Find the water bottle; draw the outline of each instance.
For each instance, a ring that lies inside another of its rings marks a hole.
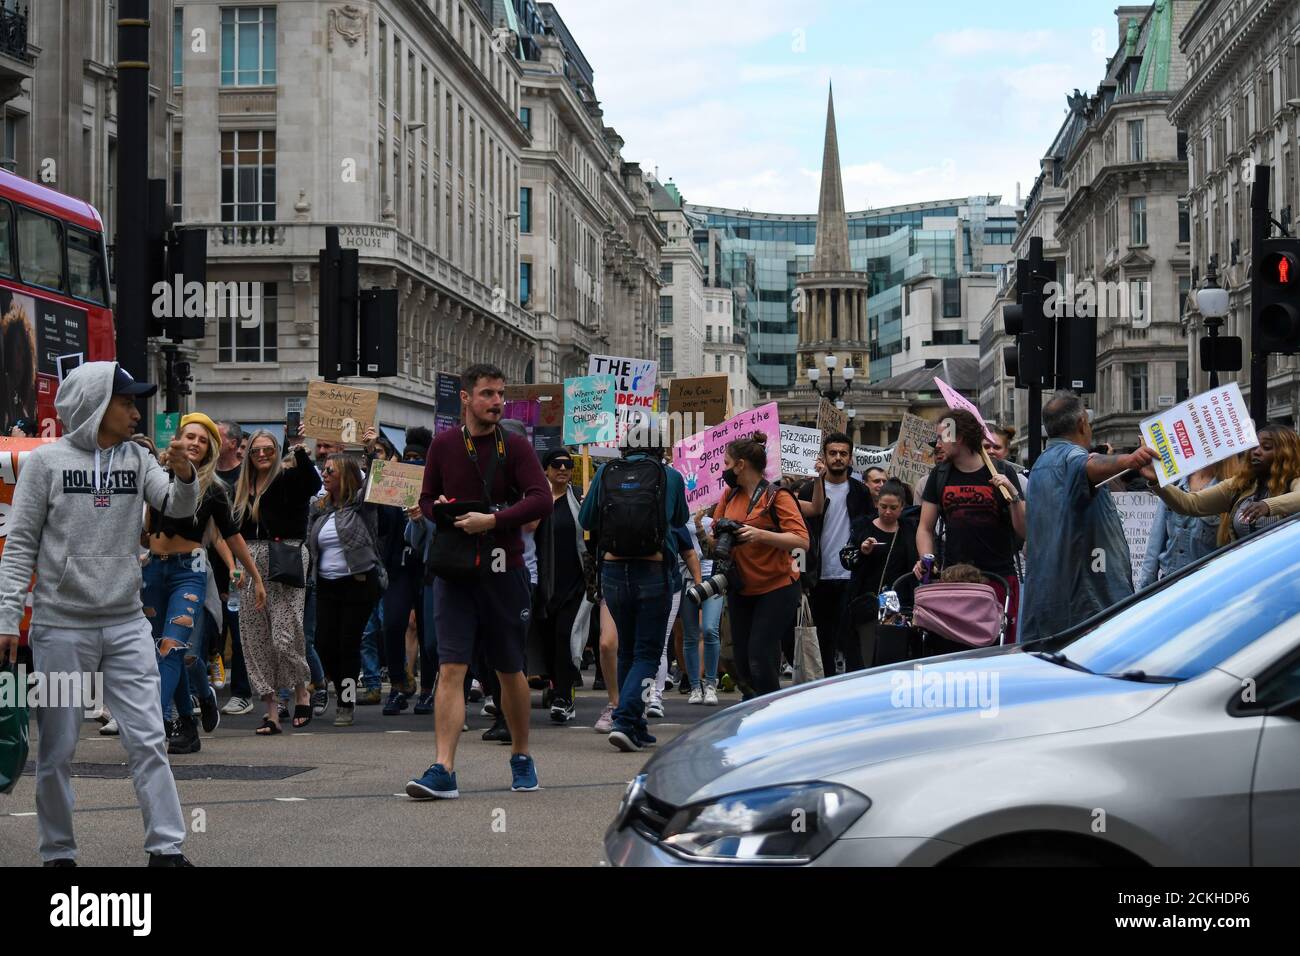
[[[236,614],[239,612],[241,604],[239,590],[234,581],[232,580],[229,585],[226,608],[229,613]],[[241,567],[236,562],[236,570]]]

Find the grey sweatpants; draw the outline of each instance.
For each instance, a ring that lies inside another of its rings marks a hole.
[[[117,722],[146,828],[145,850],[150,853],[178,854],[186,831],[176,786],[169,763],[160,706],[160,683],[152,630],[143,615],[136,621],[105,628],[69,629],[34,626],[30,634],[35,670],[42,672],[89,673],[102,672],[105,701]],[[77,857],[73,828],[74,794],[71,783],[71,766],[83,717],[80,706],[56,708],[38,707],[36,711],[39,740],[36,773],[39,849],[42,861]]]

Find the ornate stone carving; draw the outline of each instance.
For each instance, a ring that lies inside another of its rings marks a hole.
[[[328,14],[327,44],[329,52],[334,50],[334,37],[336,33],[352,48],[359,40],[363,42],[364,53],[368,56],[368,12],[363,8],[350,4],[345,4],[341,7],[331,8]]]

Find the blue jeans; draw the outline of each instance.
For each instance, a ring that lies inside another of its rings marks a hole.
[[[693,689],[701,689],[699,641],[702,637],[704,644],[704,682],[717,686],[717,672],[720,656],[720,622],[725,600],[723,596],[717,595],[705,601],[701,607],[684,594],[680,611],[683,622],[683,650],[686,674]]]
[[[649,732],[644,716],[645,692],[652,690],[665,644],[671,604],[671,586],[664,563],[644,560],[604,561],[602,573],[602,590],[618,633],[617,671],[620,690],[619,703],[613,714],[614,729],[641,734]]]
[[[379,689],[382,684],[379,648],[384,625],[383,600],[377,602],[364,631],[360,648],[362,680],[362,689]]]
[[[184,659],[192,644],[197,643],[196,635],[201,637],[203,604],[207,583],[206,571],[195,570],[203,565],[192,554],[162,556],[152,554],[142,570],[143,587],[141,596],[145,617],[149,620],[156,646],[160,680],[160,705],[164,716],[174,700],[179,716],[192,716],[192,709]],[[178,642],[164,654],[158,646],[166,640]]]
[[[309,584],[306,589],[304,609],[304,630],[306,641],[306,654],[311,680],[317,689],[322,689],[326,686],[324,670],[315,648],[316,612],[316,598],[315,587]]]

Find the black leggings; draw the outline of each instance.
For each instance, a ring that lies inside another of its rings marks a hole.
[[[384,633],[384,646],[390,680],[395,690],[407,683],[405,639],[411,612],[414,608],[416,616],[419,653],[421,658],[421,689],[425,692],[431,689],[437,666],[430,658],[426,649],[425,637],[427,624],[425,620],[423,593],[423,566],[417,564],[390,569],[390,583],[383,595]]]
[[[334,682],[342,706],[353,706],[356,702],[357,683],[360,667],[360,645],[365,627],[379,597],[377,573],[372,570],[359,579],[353,576],[336,579],[318,578],[316,585],[317,616],[316,621],[315,645],[327,678]]]
[[[758,696],[779,690],[779,660],[782,643],[792,639],[802,592],[799,583],[795,581],[773,591],[754,596],[732,593],[727,595],[736,668],[742,684],[748,684]]]
[[[534,612],[537,632],[540,638],[547,674],[553,683],[555,695],[571,701],[578,671],[572,660],[571,645],[571,634],[585,592],[578,589],[568,600],[543,614],[536,613],[545,608],[535,608]]]

